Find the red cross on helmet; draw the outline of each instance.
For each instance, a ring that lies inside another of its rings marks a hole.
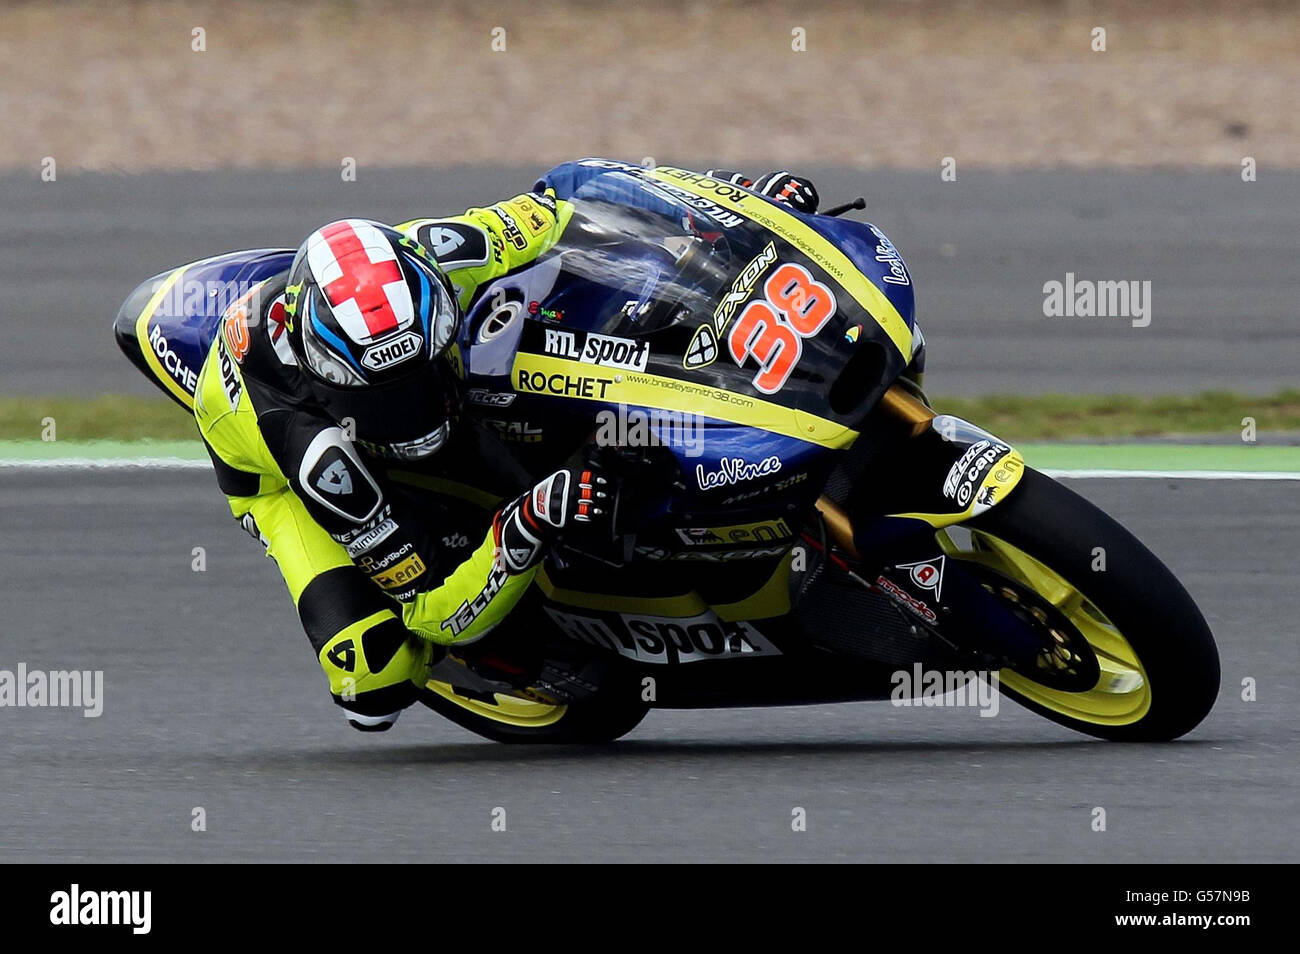
[[[443,358],[459,327],[460,314],[453,289],[433,258],[419,244],[386,225],[362,219],[346,219],[330,223],[311,234],[297,252],[288,278],[289,340],[312,393],[335,422],[353,424],[358,442],[377,453],[404,459],[424,457],[438,449],[446,440],[452,406],[452,373]]]

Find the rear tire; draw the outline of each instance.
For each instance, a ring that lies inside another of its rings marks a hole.
[[[471,732],[496,742],[510,743],[598,745],[612,742],[634,729],[649,711],[650,706],[632,697],[611,690],[569,705],[552,707],[538,706],[539,711],[533,719],[493,712],[493,707],[448,694],[444,686],[442,692],[427,688],[420,693],[420,701],[434,711]],[[526,712],[526,705],[511,699],[501,699],[502,703]]]
[[[1003,672],[1001,691],[1032,711],[1072,729],[1109,740],[1143,742],[1172,740],[1192,730],[1204,719],[1216,701],[1220,682],[1220,663],[1213,636],[1192,598],[1165,565],[1128,531],[1088,501],[1040,473],[1028,468],[1018,487],[1006,500],[966,525],[975,541],[987,534],[986,552],[996,552],[998,540],[1031,557],[1074,590],[1084,605],[1100,611],[1135,654],[1140,674],[1145,678],[1148,698],[1125,713],[1101,689],[1107,674],[1103,673],[1095,689],[1080,695],[1039,690],[1024,674]],[[1093,571],[1096,547],[1104,548],[1105,571]],[[1038,571],[1026,560],[1029,578]]]

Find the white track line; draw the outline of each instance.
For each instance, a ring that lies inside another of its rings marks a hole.
[[[1115,479],[1138,478],[1211,480],[1300,480],[1300,472],[1276,471],[1230,471],[1208,470],[1164,471],[1102,469],[1064,470],[1046,469],[1040,471],[1049,477],[1071,479]]]
[[[171,457],[111,458],[92,458],[70,457],[46,459],[0,459],[0,470],[92,470],[97,469],[210,470],[212,466],[209,460]],[[1050,477],[1068,479],[1126,479],[1133,478],[1156,479],[1232,480],[1300,480],[1300,472],[1282,471],[1233,471],[1209,470],[1163,471],[1103,469],[1045,469],[1040,471]]]
[[[45,459],[0,459],[0,469],[27,470],[63,470],[118,469],[184,470],[212,470],[212,463],[208,460],[171,457],[109,458],[92,458],[70,457]]]

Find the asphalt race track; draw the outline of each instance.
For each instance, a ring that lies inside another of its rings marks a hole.
[[[1169,480],[1077,481],[1073,485],[1128,524],[1170,564],[1202,606],[1221,644],[1225,684],[1217,707],[1202,727],[1175,744],[1119,746],[1081,737],[1007,704],[994,719],[967,709],[897,709],[883,703],[793,709],[654,713],[622,744],[595,750],[499,747],[416,708],[387,736],[364,736],[344,727],[273,567],[231,520],[209,474],[201,472],[0,471],[0,560],[4,667],[104,670],[104,709],[98,719],[67,709],[0,708],[0,861],[311,861],[742,860],[1295,862],[1297,847],[1300,746],[1295,720],[1300,691],[1294,539],[1300,527],[1292,482]],[[1247,677],[1257,680],[1258,701],[1242,702],[1240,685]],[[790,830],[795,807],[807,809],[807,832]],[[1093,808],[1106,808],[1107,831],[1091,831]],[[206,810],[207,831],[190,830],[195,807]],[[506,809],[507,831],[490,829],[495,808]],[[194,572],[192,550],[205,547],[206,572]]]
[[[1083,171],[1005,172],[960,168],[955,182],[942,182],[935,172],[810,170],[828,207],[864,194],[869,206],[862,215],[885,230],[910,265],[930,357],[928,386],[938,394],[1075,392],[1160,393],[1226,389],[1260,394],[1295,385],[1300,347],[1294,328],[1298,275],[1295,236],[1300,233],[1300,173],[1274,171],[1261,162],[1258,182],[1244,183],[1236,166],[1217,171]],[[348,214],[395,222],[420,215],[451,213],[527,189],[542,169],[474,166],[443,170],[361,168],[356,182],[342,183],[337,168],[278,172],[157,173],[141,176],[62,173],[56,183],[44,183],[34,174],[0,176],[0,318],[7,334],[0,355],[0,394],[151,393],[150,385],[114,352],[108,323],[134,286],[166,268],[234,249],[297,245],[314,227]],[[1043,285],[1067,276],[1096,281],[1151,281],[1151,324],[1138,329],[1126,318],[1045,318]]]

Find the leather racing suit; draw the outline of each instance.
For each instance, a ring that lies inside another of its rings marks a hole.
[[[453,427],[448,442],[427,464],[386,460],[370,454],[313,403],[285,339],[284,276],[276,276],[253,291],[256,311],[237,326],[226,320],[198,376],[194,416],[233,514],[276,561],[335,699],[358,728],[387,728],[423,684],[434,645],[476,639],[501,622],[528,586],[536,569],[510,575],[496,562],[490,519],[495,506],[527,489],[526,475],[513,473],[474,429]],[[447,218],[411,220],[395,228],[422,243],[440,262],[464,310],[482,284],[529,263],[553,244],[561,228],[553,195],[526,194]]]

